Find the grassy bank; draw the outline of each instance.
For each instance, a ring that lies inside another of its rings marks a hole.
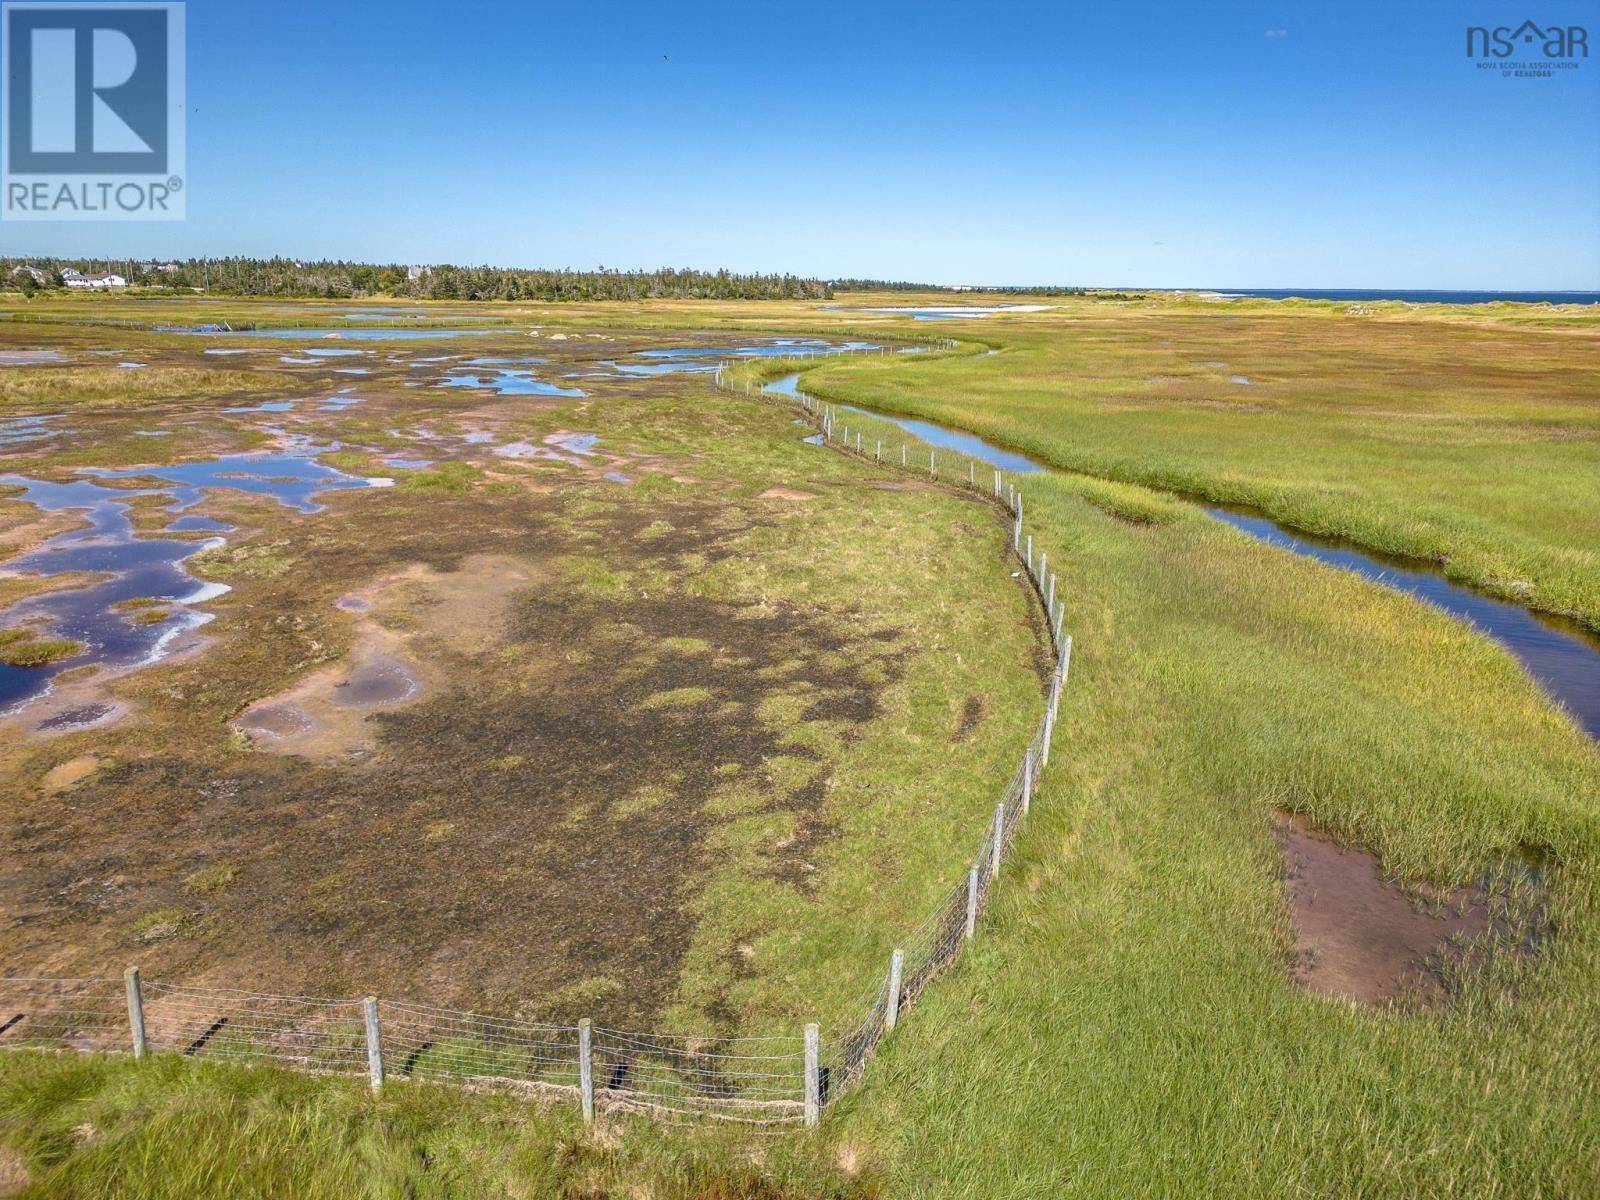
[[[231,1067],[170,1058],[136,1064],[129,1060],[48,1055],[11,1055],[0,1074],[0,1194],[9,1200],[226,1197],[233,1200],[523,1197],[594,1198],[645,1194],[663,1200],[759,1198],[763,1200],[866,1200],[883,1194],[874,1179],[851,1179],[830,1168],[825,1147],[795,1140],[755,1140],[728,1129],[633,1120],[608,1122],[586,1132],[570,1107],[424,1085],[391,1086],[374,1099],[360,1082],[310,1078],[273,1069]]]

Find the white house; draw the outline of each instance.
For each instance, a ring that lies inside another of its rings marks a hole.
[[[112,273],[97,273],[83,274],[72,268],[65,268],[61,274],[66,287],[94,290],[107,290],[125,288],[128,282],[123,276]]]
[[[31,265],[19,265],[12,270],[12,277],[16,277],[25,275],[31,277],[34,283],[42,286],[49,282],[45,272]]]

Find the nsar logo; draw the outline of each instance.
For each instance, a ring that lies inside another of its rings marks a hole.
[[[1477,67],[1498,70],[1501,75],[1508,77],[1546,78],[1554,76],[1557,72],[1577,69],[1580,59],[1588,59],[1588,30],[1582,26],[1549,25],[1542,27],[1530,19],[1519,26],[1470,26],[1466,32],[1466,56],[1478,60]]]
[[[6,74],[0,101],[0,217],[12,220],[178,220],[184,218],[184,7],[183,3],[44,4],[10,0],[0,6],[0,38]]]

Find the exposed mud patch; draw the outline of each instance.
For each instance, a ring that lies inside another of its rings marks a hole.
[[[378,730],[366,720],[371,713],[395,709],[420,699],[448,675],[451,654],[482,652],[502,633],[510,597],[533,582],[535,574],[530,566],[506,556],[478,555],[465,559],[457,571],[443,572],[418,562],[334,601],[334,607],[353,616],[357,626],[356,646],[343,662],[308,675],[288,689],[251,705],[234,721],[258,749],[325,759],[364,758],[374,750]]]
[[[794,501],[808,501],[817,498],[815,493],[784,487],[772,487],[761,493],[759,499],[778,499]]]
[[[101,761],[93,755],[84,755],[63,762],[50,769],[45,775],[42,781],[42,788],[48,792],[66,791],[80,783],[101,767]]]
[[[378,650],[369,650],[358,659],[346,680],[335,685],[328,698],[331,703],[346,708],[380,708],[397,706],[416,695],[420,687],[416,674],[404,661]]]
[[[1357,847],[1342,847],[1297,817],[1276,821],[1274,835],[1284,856],[1286,890],[1298,948],[1293,977],[1306,990],[1371,1006],[1394,1004],[1431,1008],[1448,1002],[1451,968],[1464,961],[1468,947],[1492,936],[1505,943],[1510,926],[1485,887],[1464,888],[1426,900],[1412,897],[1381,873],[1376,856]]]

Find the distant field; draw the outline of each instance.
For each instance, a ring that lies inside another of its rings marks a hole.
[[[983,433],[1058,466],[1254,507],[1299,528],[1441,563],[1450,574],[1512,600],[1600,625],[1600,316],[1588,310],[1487,306],[1396,311],[1404,306],[1255,302],[1064,304],[1059,310],[980,321],[920,323],[920,329],[991,340],[1001,354],[824,370],[809,376],[812,388],[835,399],[925,416]]]

